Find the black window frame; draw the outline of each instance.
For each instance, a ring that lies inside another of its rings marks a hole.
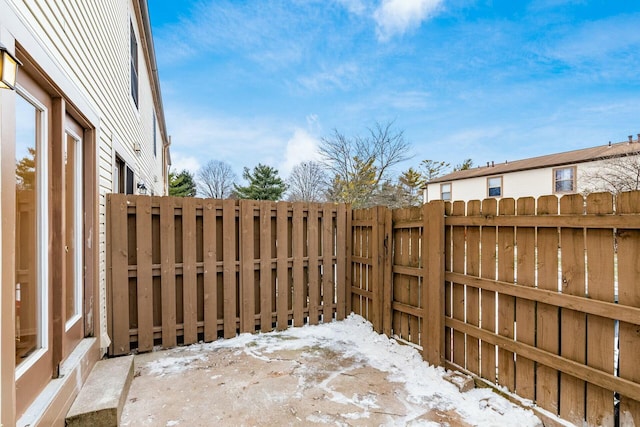
[[[138,63],[138,45],[137,40],[134,29],[133,22],[134,21],[130,21],[130,60],[131,88],[131,95],[135,105],[138,109],[139,105],[139,86]]]

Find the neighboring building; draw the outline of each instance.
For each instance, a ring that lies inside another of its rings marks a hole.
[[[94,363],[103,355],[110,342],[106,332],[106,194],[113,192],[166,194],[169,156],[167,136],[146,0],[57,1],[45,0],[0,0],[0,42],[21,61],[15,90],[0,89],[0,195],[1,199],[0,248],[2,285],[0,299],[0,423],[5,426],[22,425],[64,425],[64,416]]]
[[[602,190],[616,190],[615,185],[607,181],[616,174],[624,174],[625,165],[640,172],[640,133],[639,140],[633,140],[631,136],[628,141],[532,158],[496,164],[492,162],[486,166],[453,172],[430,181],[424,188],[424,201],[439,200],[460,200],[464,201],[506,197],[517,198],[530,196],[535,197],[554,194],[559,195]],[[634,189],[627,186],[621,185],[621,190]]]

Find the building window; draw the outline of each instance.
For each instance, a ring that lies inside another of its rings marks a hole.
[[[441,200],[451,200],[451,183],[447,183],[445,184],[441,184],[440,188],[441,196]]]
[[[576,176],[576,167],[569,167],[565,168],[559,168],[553,170],[554,178],[554,193],[570,193],[575,192],[576,188],[576,184],[575,180]]]
[[[115,165],[114,175],[113,190],[115,193],[134,194],[134,174],[132,169],[118,156],[116,156]]]
[[[131,94],[135,104],[138,108],[138,46],[136,38],[132,21],[130,21],[130,57],[131,79]]]
[[[502,197],[502,177],[490,177],[492,178],[487,178],[488,196],[489,197]]]

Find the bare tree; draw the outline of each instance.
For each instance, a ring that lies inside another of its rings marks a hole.
[[[237,178],[230,165],[225,162],[216,160],[211,160],[204,166],[199,169],[197,173],[197,181],[198,193],[209,198],[223,199],[231,197],[233,192],[233,186]]]
[[[356,207],[366,204],[368,199],[383,181],[387,180],[393,166],[409,158],[410,144],[405,141],[403,131],[394,130],[392,121],[385,124],[376,123],[374,127],[368,129],[368,134],[364,137],[357,136],[350,138],[335,129],[332,135],[321,139],[319,151],[322,156],[322,162],[332,177],[332,194],[336,201],[351,203]],[[361,179],[364,175],[368,179]]]
[[[326,175],[321,165],[316,162],[311,161],[309,162],[304,162],[294,166],[287,181],[288,187],[288,201],[318,202],[323,201],[326,191]]]
[[[587,193],[603,191],[608,191],[616,194],[625,191],[629,191],[640,190],[640,152],[628,152],[621,156],[609,158],[604,160],[598,165],[585,170],[579,179],[583,184],[581,185],[583,193]]]

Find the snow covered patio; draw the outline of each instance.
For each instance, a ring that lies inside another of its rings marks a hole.
[[[312,425],[362,426],[367,425],[465,426],[469,425],[486,426],[516,425],[521,426],[542,426],[541,422],[531,411],[520,408],[488,389],[475,389],[461,394],[453,384],[444,379],[445,370],[428,366],[416,349],[374,332],[371,325],[361,317],[353,314],[343,321],[262,334],[242,334],[236,338],[142,354],[135,357],[136,372],[123,412],[121,426]]]

